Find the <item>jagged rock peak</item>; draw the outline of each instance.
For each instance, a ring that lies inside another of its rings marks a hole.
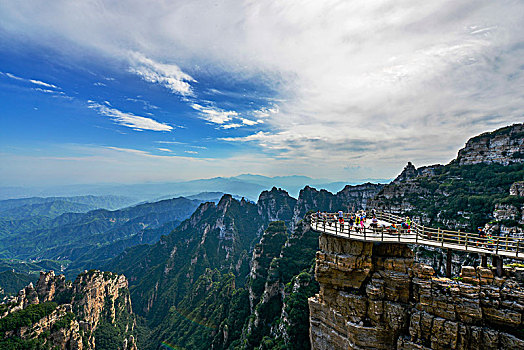
[[[270,190],[265,190],[260,193],[259,198],[257,203],[259,203],[264,200],[269,198],[282,197],[290,197],[289,193],[285,190],[281,188],[274,187]]]
[[[60,275],[56,276],[53,270],[46,272],[41,271],[39,279],[36,286],[36,290],[40,298],[40,301],[43,302],[53,300],[54,296],[58,293],[63,292],[71,283],[66,284],[66,280],[64,275]]]
[[[228,207],[233,199],[232,195],[230,194],[224,194],[221,198],[217,206],[218,211],[219,210],[223,210]]]
[[[463,149],[459,150],[456,161],[460,165],[484,163],[491,164],[496,163],[504,165],[508,165],[514,163],[524,163],[524,124],[520,124],[516,124],[498,129],[492,132],[487,132],[469,139]]]
[[[419,176],[431,176],[435,175],[435,170],[443,166],[438,164],[416,168],[411,162],[408,162],[401,173],[397,177],[393,182],[393,184],[397,184],[403,182],[413,179]]]
[[[398,183],[403,182],[416,177],[418,174],[416,167],[410,162],[409,161],[402,171],[393,182]]]
[[[287,191],[280,188],[273,187],[270,191],[263,191],[260,195],[257,203],[258,213],[267,221],[274,221],[281,220],[285,221],[289,224],[293,214],[293,210],[297,200],[290,196]]]

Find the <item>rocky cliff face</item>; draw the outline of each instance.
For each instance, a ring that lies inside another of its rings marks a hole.
[[[317,190],[308,186],[301,190],[298,199],[294,208],[293,221],[295,223],[302,219],[307,212],[311,210],[317,210],[331,212],[341,210],[348,211],[353,209],[358,210],[366,207],[370,199],[377,195],[384,185],[378,184],[367,183],[354,186],[348,185],[342,190],[335,194],[325,190]]]
[[[409,161],[403,170],[395,179],[393,182],[394,184],[398,184],[415,178],[419,176],[431,176],[435,175],[435,170],[443,166],[439,164],[429,166],[425,166],[417,168]]]
[[[503,233],[504,234],[514,235],[524,233],[524,183],[522,180],[511,185],[509,193],[511,195],[500,203],[496,204],[493,216],[496,221],[495,225],[493,225],[495,230]]]
[[[248,289],[249,293],[251,310],[257,305],[263,295],[263,293],[266,299],[273,297],[272,288],[267,286],[268,273],[270,272],[270,265],[273,259],[279,257],[282,246],[287,241],[286,228],[283,221],[277,221],[271,223],[268,228],[264,233],[260,241],[254,248],[251,263],[251,267],[249,277]]]
[[[35,288],[32,284],[20,291],[18,295],[10,299],[5,305],[3,314],[0,319],[4,327],[12,327],[6,333],[5,337],[0,340],[0,344],[33,344],[61,349],[93,349],[97,347],[101,348],[110,344],[121,349],[136,349],[134,334],[134,319],[132,312],[127,280],[124,276],[106,272],[92,270],[81,273],[73,283],[66,281],[64,275],[56,276],[53,271],[46,273],[42,272]],[[41,318],[34,319],[34,315],[41,311],[45,310]],[[24,319],[22,323],[14,321]]]
[[[368,183],[370,182],[359,185],[346,185],[341,191],[336,194],[340,202],[341,201],[345,208],[351,209],[355,208],[355,210],[362,208],[366,208],[368,201],[376,195],[385,185],[381,184]]]
[[[434,277],[434,270],[430,267],[413,262],[413,253],[406,245],[390,244],[376,244],[349,240],[322,234],[319,241],[321,250],[317,253],[316,277],[320,285],[320,293],[309,299],[310,315],[310,336],[313,349],[524,349],[524,337],[522,333],[524,308],[524,283],[521,269],[508,272],[511,276],[500,278],[494,277],[490,269],[464,267],[460,278],[456,280]]]
[[[258,213],[263,217],[266,222],[277,221],[284,221],[286,225],[291,226],[291,222],[293,215],[293,209],[297,201],[297,200],[291,197],[286,191],[279,188],[274,187],[269,191],[263,191],[260,195],[257,203]]]
[[[514,125],[503,128],[471,138],[466,144],[464,148],[459,151],[457,159],[458,164],[462,165],[469,164],[485,163],[490,164],[496,163],[504,165],[508,165],[514,163],[520,163],[524,162],[524,124],[514,124]]]

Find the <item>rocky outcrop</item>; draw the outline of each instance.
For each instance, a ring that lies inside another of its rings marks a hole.
[[[503,235],[508,235],[513,236],[522,234],[524,231],[524,181],[520,181],[512,184],[509,192],[510,196],[502,200],[502,202],[495,205],[495,209],[493,213],[493,216],[496,221],[492,226],[496,233],[500,233]]]
[[[497,279],[490,269],[463,267],[461,277],[455,280],[435,277],[431,267],[414,262],[413,253],[407,246],[396,244],[375,244],[368,242],[360,242],[322,234],[319,241],[321,250],[317,253],[316,277],[320,284],[320,293],[309,299],[310,315],[310,334],[312,349],[524,349],[524,342],[522,333],[524,310],[524,284],[521,270],[508,272],[511,276]]]
[[[264,233],[259,243],[255,245],[252,256],[250,273],[248,279],[248,287],[251,310],[254,311],[254,308],[258,303],[263,295],[266,299],[274,296],[273,287],[273,283],[268,287],[268,273],[270,273],[270,265],[273,259],[279,257],[282,245],[286,242],[287,237],[285,223],[281,221],[277,221],[271,223]]]
[[[103,337],[107,341],[107,328],[115,329],[118,335],[115,339],[109,340],[123,349],[136,349],[134,334],[134,323],[126,276],[94,270],[90,270],[79,275],[73,283],[66,281],[64,275],[55,275],[53,271],[46,273],[42,272],[35,288],[31,284],[6,303],[6,311],[2,317],[21,317],[16,314],[30,306],[36,307],[40,306],[54,309],[43,317],[30,325],[19,328],[6,333],[3,341],[9,341],[15,338],[19,341],[36,340],[42,346],[64,349],[94,349],[97,345],[98,330],[104,326]]]
[[[376,195],[384,186],[383,184],[374,184],[370,182],[359,185],[347,185],[340,191],[336,195],[339,200],[344,206],[344,208],[353,209],[357,210],[361,208],[365,209],[367,207],[368,201]]]
[[[510,188],[510,193],[508,193],[512,196],[517,196],[524,197],[524,181],[520,181],[512,184],[512,185]]]
[[[435,170],[443,166],[439,164],[417,168],[409,161],[401,173],[397,176],[393,182],[394,184],[398,184],[415,178],[419,176],[431,176],[435,175]]]
[[[258,212],[266,222],[277,221],[284,221],[289,227],[293,216],[293,209],[297,201],[297,200],[291,197],[286,191],[279,188],[274,187],[269,191],[263,191],[260,195],[257,204]]]
[[[342,210],[346,211],[362,209],[367,207],[370,199],[377,195],[384,185],[380,184],[365,183],[365,184],[353,186],[348,185],[342,190],[335,194],[325,190],[320,190],[307,186],[300,191],[298,199],[294,208],[293,221],[295,223],[302,219],[307,212],[311,210],[317,210],[331,212]]]
[[[485,163],[489,164],[496,163],[504,165],[524,162],[524,124],[515,124],[513,125],[499,129],[492,132],[484,133],[478,136],[469,139],[464,148],[458,152],[457,162],[461,165],[470,164]]]

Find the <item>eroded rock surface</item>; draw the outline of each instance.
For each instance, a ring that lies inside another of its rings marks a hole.
[[[523,333],[524,287],[521,270],[507,271],[511,276],[500,278],[494,277],[492,270],[482,268],[464,267],[458,279],[437,278],[432,267],[414,262],[413,253],[407,246],[398,244],[383,244],[355,241],[322,234],[319,240],[321,250],[317,253],[316,276],[320,284],[320,293],[309,299],[311,344],[313,349],[518,349],[524,349]]]
[[[13,324],[12,317],[20,317],[18,313],[31,306],[36,310],[41,307],[47,310],[44,316],[27,326],[17,327],[8,330],[0,339],[0,343],[5,345],[16,342],[20,345],[28,341],[33,341],[43,348],[64,349],[93,349],[106,346],[109,341],[120,349],[127,350],[136,349],[134,334],[135,321],[132,315],[131,301],[129,295],[127,279],[122,275],[94,270],[89,270],[79,275],[74,282],[66,281],[64,275],[55,276],[54,272],[41,273],[36,288],[31,284],[22,290],[3,305],[5,310],[0,318],[12,318],[3,324]],[[104,344],[97,344],[97,334],[103,338]],[[110,331],[116,332],[115,337],[107,338]]]

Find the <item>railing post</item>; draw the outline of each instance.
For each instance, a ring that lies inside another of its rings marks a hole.
[[[323,230],[325,234],[326,232],[326,219],[324,216],[323,221]]]
[[[364,240],[366,240],[366,228],[364,225],[363,230],[364,236]]]
[[[500,237],[497,237],[496,249],[496,253],[498,256],[499,245],[499,241]]]
[[[336,225],[334,225],[335,227],[335,235],[338,235],[337,227],[337,223],[336,220],[334,224]]]
[[[413,231],[415,234],[415,238],[417,244],[418,242],[418,226],[415,226],[413,223],[412,227],[413,225]]]
[[[520,239],[517,239],[516,253],[516,257],[518,257],[519,249]]]
[[[384,233],[384,228],[382,225],[381,230],[381,240],[383,243]]]
[[[468,232],[466,232],[465,239],[465,248],[467,252],[468,240]]]
[[[400,242],[400,238],[401,230],[399,229],[397,229],[398,235],[398,242]]]

